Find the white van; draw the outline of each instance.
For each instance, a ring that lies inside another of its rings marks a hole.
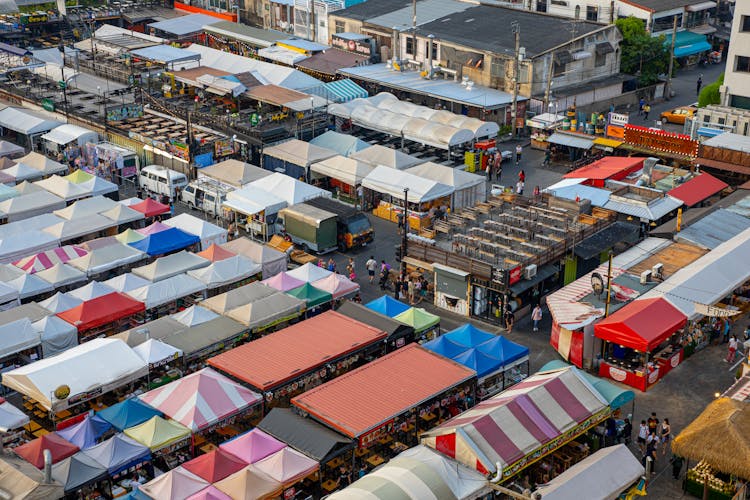
[[[174,201],[175,197],[175,188],[183,189],[188,183],[187,177],[183,174],[173,170],[157,165],[150,165],[141,169],[139,178],[140,186],[148,192],[167,196]]]
[[[188,208],[201,210],[212,216],[217,216],[222,214],[222,203],[226,198],[227,190],[223,188],[217,183],[204,178],[190,183],[180,192],[181,201],[190,207]]]

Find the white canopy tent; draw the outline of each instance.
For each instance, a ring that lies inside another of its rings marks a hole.
[[[409,189],[407,199],[409,203],[421,203],[453,195],[454,188],[436,181],[424,178],[405,171],[399,171],[383,166],[378,166],[363,180],[362,186],[373,191],[390,196],[398,200],[404,200],[404,187]]]
[[[61,411],[69,406],[68,399],[57,399],[54,394],[57,389],[64,385],[68,387],[70,396],[88,393],[96,389],[101,389],[101,394],[129,383],[148,374],[148,367],[139,356],[120,339],[96,338],[50,358],[40,360],[25,366],[3,373],[2,384],[36,401],[49,410],[54,411]]]
[[[153,339],[149,339],[144,342],[134,347],[133,350],[143,361],[149,365],[157,365],[163,362],[181,357],[183,355],[182,351],[165,343],[160,340]]]
[[[26,150],[22,147],[7,141],[0,141],[0,157],[16,158],[23,155]]]
[[[151,309],[203,291],[207,288],[202,282],[185,274],[180,274],[125,293],[136,300],[143,302],[146,309]]]
[[[254,189],[247,186],[244,188],[227,193],[227,199],[223,202],[223,206],[231,210],[250,216],[263,212],[268,216],[276,213],[287,205],[287,202],[275,195],[259,189]]]
[[[381,165],[400,170],[404,170],[424,162],[425,161],[395,149],[377,144],[370,147],[352,154],[350,158],[368,163],[374,167]]]
[[[212,179],[224,185],[240,188],[251,182],[267,176],[271,174],[270,172],[254,165],[233,159],[229,159],[204,168],[200,169],[198,173],[198,178],[205,177]]]
[[[153,263],[141,267],[135,268],[130,272],[135,275],[153,282],[159,281],[196,269],[209,266],[212,262],[195,254],[183,250],[177,253],[156,259]]]
[[[332,274],[332,272],[311,263],[306,263],[304,265],[287,272],[288,275],[299,280],[310,283],[326,278]]]
[[[26,233],[17,234],[0,239],[0,263],[8,263],[13,262],[21,258],[53,249],[59,246],[59,239],[42,231],[30,230]]]
[[[54,291],[54,287],[46,281],[36,276],[36,274],[25,274],[5,283],[14,288],[18,293],[19,300],[21,300]]]
[[[82,301],[88,301],[101,296],[114,292],[114,290],[108,286],[98,281],[92,281],[87,284],[74,290],[67,292],[67,295],[78,299]]]
[[[586,499],[597,500],[615,500],[630,486],[639,480],[645,471],[640,462],[624,444],[603,448],[582,460],[536,490],[544,500],[580,500],[584,491]]]
[[[106,180],[98,176],[93,176],[92,178],[79,184],[80,187],[85,190],[88,196],[104,195],[117,192],[119,188],[116,184]]]
[[[130,246],[117,243],[92,250],[87,255],[69,260],[67,264],[74,267],[89,276],[93,276],[106,271],[125,265],[141,261],[147,257],[145,253]]]
[[[99,214],[93,214],[68,221],[64,221],[52,226],[45,228],[43,231],[57,238],[60,242],[64,242],[100,232],[115,226],[115,224],[111,219]]]
[[[62,163],[53,160],[42,154],[32,151],[26,155],[15,160],[18,163],[30,167],[46,176],[56,174],[68,173],[68,166]]]
[[[62,221],[63,219],[50,213],[45,213],[19,221],[18,221],[0,225],[0,240],[16,235],[27,233],[30,231],[40,230],[53,225]]]
[[[111,288],[116,291],[124,293],[149,285],[150,281],[130,273],[125,273],[110,279],[103,282],[104,285]]]
[[[308,167],[313,163],[329,158],[337,154],[335,151],[322,147],[297,139],[292,139],[284,142],[264,149],[263,154],[304,168]]]
[[[55,288],[60,288],[78,283],[85,282],[87,278],[86,273],[83,272],[65,263],[58,263],[51,267],[42,271],[35,273],[35,275],[47,282]]]
[[[41,341],[39,332],[33,326],[31,322],[28,318],[23,318],[11,322],[0,325],[0,359],[8,357],[23,351],[40,345]]]
[[[198,236],[201,241],[201,251],[207,248],[214,244],[219,245],[226,242],[228,233],[227,230],[216,225],[201,219],[192,215],[184,213],[165,220],[163,224],[180,229],[190,234]]]
[[[188,271],[187,274],[205,284],[206,288],[212,289],[238,282],[250,277],[260,272],[263,266],[241,255],[236,255],[227,259],[217,261],[206,267],[199,269]]]
[[[316,163],[313,163],[310,167],[310,171],[325,177],[329,177],[351,186],[356,186],[360,185],[362,181],[375,167],[368,163],[338,155]]]
[[[10,286],[4,283],[0,282],[0,311],[6,310],[19,305],[19,295],[17,290]]]
[[[17,162],[16,164],[3,170],[3,175],[7,176],[13,179],[16,183],[20,183],[24,181],[38,179],[44,177],[43,173],[28,166]]]
[[[84,146],[87,142],[96,143],[100,141],[97,133],[86,128],[71,124],[63,124],[42,135],[42,139],[60,146],[65,146],[72,143],[79,147]]]
[[[34,323],[33,326],[41,336],[41,342],[43,357],[47,358],[78,345],[78,333],[75,326],[56,316],[52,315],[44,318]]]
[[[210,310],[198,305],[194,305],[170,316],[187,327],[197,326],[220,317],[220,315]]]
[[[67,205],[63,199],[45,190],[43,191],[37,191],[11,198],[4,201],[0,202],[0,213],[8,222],[12,222],[21,220],[38,215],[48,213],[63,208]]]
[[[118,225],[125,224],[146,218],[144,214],[127,206],[117,203],[113,207],[108,210],[99,213],[110,219]],[[79,201],[85,201],[84,199]]]
[[[121,206],[115,201],[103,196],[95,196],[88,198],[79,200],[67,207],[53,212],[58,217],[68,220],[72,220],[81,217],[96,214],[100,214],[117,206]]]
[[[480,202],[486,201],[486,190],[485,177],[471,173],[459,168],[455,168],[430,162],[407,169],[406,171],[417,176],[439,182],[453,188],[452,200],[451,205],[453,209],[465,207],[471,207]]]
[[[261,264],[262,268],[262,278],[266,279],[286,270],[288,266],[288,256],[284,253],[253,241],[245,237],[241,237],[220,246],[225,249],[238,255],[242,255],[255,262]]]
[[[34,182],[34,184],[61,198],[67,202],[88,196],[88,192],[80,185],[72,182],[60,176],[54,175],[44,179]]]
[[[56,294],[38,303],[38,304],[54,314],[71,309],[80,305],[83,301],[77,298],[61,292],[57,292]]]
[[[331,193],[327,191],[308,184],[281,173],[276,172],[271,175],[248,184],[247,188],[250,190],[262,190],[279,197],[289,205],[293,205],[299,203],[318,197],[324,197],[331,198]]]
[[[61,125],[61,122],[48,118],[44,115],[26,109],[9,106],[0,111],[0,127],[15,131],[20,134],[29,136],[43,133],[53,129]]]
[[[18,429],[29,423],[29,417],[22,411],[10,403],[6,401],[0,404],[0,432],[7,432],[11,430]],[[0,477],[4,477],[1,474]]]

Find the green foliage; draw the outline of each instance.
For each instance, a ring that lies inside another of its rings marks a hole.
[[[670,57],[670,48],[664,36],[652,37],[645,29],[643,21],[632,16],[627,18],[617,20],[615,24],[623,35],[623,40],[620,44],[621,50],[621,72],[638,76],[640,86],[647,86],[660,81],[660,76],[668,72]]]
[[[704,107],[713,104],[721,104],[720,88],[724,82],[724,73],[722,73],[715,82],[705,86],[701,89],[698,100],[698,107]]]
[[[508,135],[512,133],[512,127],[509,125],[501,125],[499,129],[498,135],[501,137],[505,135]]]

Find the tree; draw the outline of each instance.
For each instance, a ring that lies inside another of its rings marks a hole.
[[[670,58],[670,47],[663,35],[652,37],[645,29],[643,21],[632,16],[624,19],[618,19],[615,23],[624,38],[620,44],[621,52],[621,69],[622,73],[637,75],[640,86],[647,86],[660,81],[660,75],[668,73]]]
[[[699,95],[698,104],[699,107],[704,107],[711,104],[720,104],[721,100],[720,89],[724,82],[724,73],[722,73],[717,80],[710,84],[703,87]]]

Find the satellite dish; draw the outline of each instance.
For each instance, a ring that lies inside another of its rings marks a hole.
[[[593,291],[600,297],[604,290],[604,281],[602,276],[599,273],[595,272],[591,276],[591,283]]]
[[[59,385],[54,391],[54,395],[58,400],[62,400],[67,399],[70,394],[70,387],[67,385]]]

